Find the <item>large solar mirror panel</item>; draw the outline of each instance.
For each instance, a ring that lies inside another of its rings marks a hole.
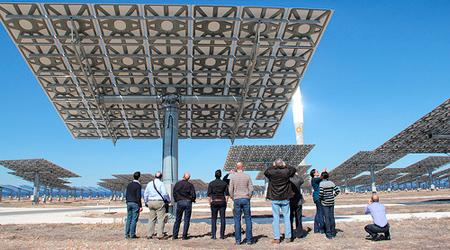
[[[419,177],[423,175],[427,175],[428,177],[429,172],[432,172],[437,169],[444,166],[450,162],[450,156],[430,156],[426,158],[410,165],[408,167],[404,168],[404,172],[409,174],[408,175],[401,179],[399,180],[401,181],[405,181],[403,180],[408,179],[408,177],[415,178]]]
[[[51,162],[44,159],[27,159],[25,160],[4,160],[0,161],[0,165],[14,171],[8,173],[20,177],[27,181],[34,182],[36,173],[39,177],[39,184],[45,186],[53,188],[60,188],[64,189],[71,188],[67,186],[70,182],[64,179],[67,178],[81,177],[74,173]]]
[[[450,153],[450,99],[447,99],[446,101],[402,131],[376,149],[379,152],[392,152],[415,153]]]
[[[172,94],[183,96],[231,96],[242,97],[243,103],[229,104],[185,104],[180,106],[179,133],[180,138],[269,138],[273,136],[304,73],[327,25],[332,12],[328,10],[293,8],[171,5],[109,4],[66,4],[4,3],[0,6],[1,20],[31,69],[68,128],[75,138],[161,138],[162,105],[156,104],[101,104],[100,98],[106,96],[162,96]]]
[[[330,178],[334,180],[340,180],[353,178],[353,177],[366,171],[369,171],[372,166],[375,172],[380,170],[384,168],[403,157],[406,154],[402,153],[380,153],[373,151],[359,151],[351,157],[338,166],[330,172]]]
[[[295,167],[299,166],[302,161],[315,145],[306,144],[302,145],[240,145],[230,146],[224,167],[225,170],[230,170],[235,169],[237,162],[244,162],[245,170],[254,171],[261,171],[272,165],[275,160],[279,159],[283,159],[287,165]]]
[[[34,174],[34,173],[54,175],[58,178],[67,178],[80,177],[80,176],[47,160],[43,159],[28,159],[24,160],[1,160],[0,165],[12,170],[17,173]]]

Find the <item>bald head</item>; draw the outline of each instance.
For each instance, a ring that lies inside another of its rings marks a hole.
[[[162,173],[159,171],[158,170],[155,174],[155,178],[161,179],[162,177]]]
[[[236,165],[236,170],[239,171],[243,171],[244,169],[244,164],[242,162],[238,162]]]
[[[185,180],[189,180],[190,178],[190,173],[189,172],[185,172],[183,176],[184,181]]]
[[[379,202],[379,198],[378,194],[374,193],[375,194],[372,194],[371,198],[372,202]]]

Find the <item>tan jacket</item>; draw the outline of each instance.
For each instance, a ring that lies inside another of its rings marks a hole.
[[[253,190],[253,187],[252,182],[250,176],[242,172],[237,172],[232,175],[231,175],[229,187],[229,193],[231,198],[234,199],[247,198],[251,198]]]

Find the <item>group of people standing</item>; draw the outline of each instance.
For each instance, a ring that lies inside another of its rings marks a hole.
[[[246,225],[244,243],[253,245],[251,206],[250,202],[253,192],[253,184],[250,176],[244,173],[244,164],[240,161],[233,170],[222,178],[221,170],[215,170],[215,179],[209,183],[207,194],[211,211],[211,239],[216,240],[218,215],[220,215],[220,228],[219,235],[220,239],[225,239],[226,215],[226,209],[230,198],[232,199],[234,226],[234,234],[236,246],[243,243],[241,222],[243,216]],[[268,183],[266,198],[271,201],[273,220],[272,224],[273,234],[273,243],[278,244],[283,240],[280,234],[280,214],[283,215],[285,233],[283,238],[287,242],[293,242],[295,238],[303,238],[305,234],[302,225],[302,208],[305,201],[302,194],[301,189],[304,180],[294,167],[288,166],[282,159],[278,159],[264,173]],[[320,173],[313,168],[310,173],[313,190],[312,198],[316,206],[316,213],[314,219],[314,233],[324,233],[328,239],[336,238],[336,233],[334,213],[335,197],[340,194],[340,190],[332,181],[328,180],[329,174],[325,170]],[[148,183],[143,198],[145,206],[150,210],[148,239],[154,238],[155,224],[158,224],[156,239],[164,239],[164,228],[167,221],[168,206],[171,201],[162,179],[162,172],[156,172],[154,180]],[[173,189],[173,196],[176,206],[176,217],[173,229],[172,239],[177,240],[181,222],[184,213],[184,225],[182,233],[182,239],[187,241],[192,209],[192,205],[196,200],[195,188],[189,181],[190,173],[185,173],[182,180],[176,183]],[[142,210],[141,184],[139,182],[140,172],[135,172],[133,181],[127,186],[126,194],[127,208],[127,219],[125,229],[125,238],[136,238],[136,225],[139,215]],[[385,214],[384,206],[378,203],[380,197],[374,196],[365,212],[374,216],[374,224],[368,225],[365,229],[373,239],[378,237],[378,233],[385,233],[386,239],[390,239],[389,228]]]

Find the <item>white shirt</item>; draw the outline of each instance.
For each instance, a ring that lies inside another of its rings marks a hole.
[[[154,186],[156,186],[157,189],[161,194],[164,198],[165,200],[170,201],[170,198],[166,190],[164,183],[159,179],[155,178],[154,181],[151,181],[148,183],[144,192],[144,202],[147,203],[148,203],[149,200],[162,200],[161,196],[158,193],[155,189]],[[155,185],[153,185],[154,182]]]

